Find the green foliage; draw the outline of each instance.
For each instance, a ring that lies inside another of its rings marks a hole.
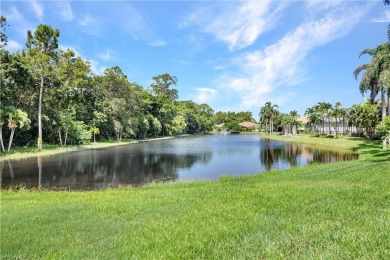
[[[227,130],[231,132],[238,132],[242,129],[241,128],[237,122],[230,122],[225,125]]]
[[[229,111],[227,112],[220,112],[222,111],[218,112],[214,115],[214,120],[215,124],[219,124],[232,122],[241,123],[246,121],[251,122],[255,122],[255,120],[252,115],[252,113],[248,111],[244,112],[237,112],[239,113]]]
[[[380,137],[385,138],[390,138],[390,115],[383,120],[376,126],[376,132]]]

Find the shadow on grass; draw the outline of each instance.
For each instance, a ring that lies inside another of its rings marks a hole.
[[[363,155],[367,156],[375,161],[385,161],[390,160],[390,149],[386,149],[386,150],[382,149],[382,141],[372,140],[368,140],[360,138],[356,138],[358,139],[349,139],[352,141],[359,142],[352,149],[355,151],[359,151],[361,155]]]

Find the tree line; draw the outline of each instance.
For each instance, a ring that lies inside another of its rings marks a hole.
[[[1,62],[0,73],[0,151],[10,150],[13,139],[16,145],[37,146],[41,151],[43,142],[61,145],[87,143],[91,141],[116,138],[118,142],[125,138],[132,138],[139,139],[187,133],[189,134],[206,133],[213,129],[213,110],[208,104],[198,104],[192,101],[178,101],[178,92],[175,87],[179,81],[175,76],[166,73],[152,77],[152,83],[147,89],[134,82],[130,82],[119,66],[105,69],[103,76],[92,73],[89,61],[75,55],[73,50],[60,50],[58,42],[60,31],[48,25],[39,25],[34,32],[28,31],[27,36],[26,48],[21,51],[11,53],[5,49],[7,42],[6,29],[8,25],[5,17],[1,16],[0,53]],[[6,137],[9,141],[8,149],[4,145]]]
[[[27,36],[26,48],[19,52],[11,53],[5,49],[7,42],[6,29],[8,25],[5,16],[0,16],[0,151],[10,150],[14,138],[16,145],[37,146],[41,151],[43,142],[62,145],[86,143],[92,141],[115,138],[118,142],[125,138],[141,139],[186,133],[191,134],[212,132],[214,125],[224,123],[224,128],[234,132],[240,130],[239,123],[246,121],[256,122],[251,112],[215,112],[208,104],[198,104],[192,101],[179,101],[177,87],[178,79],[174,76],[166,73],[152,77],[152,84],[147,88],[129,80],[119,66],[107,68],[102,76],[92,73],[89,61],[77,56],[73,50],[60,50],[58,42],[60,31],[48,25],[39,25],[34,32],[28,31]],[[318,135],[351,135],[353,131],[368,138],[382,137],[386,146],[386,139],[390,138],[390,72],[390,37],[388,42],[380,44],[375,48],[365,49],[358,55],[371,55],[370,63],[359,65],[353,73],[356,79],[361,75],[359,89],[362,94],[369,93],[370,98],[349,108],[342,108],[340,101],[333,105],[327,102],[319,102],[305,111],[310,133]],[[287,134],[296,134],[303,123],[297,111],[293,110],[288,113],[279,113],[277,105],[267,102],[259,109],[260,124],[265,132],[271,134],[275,131]],[[9,138],[5,146],[5,136]],[[380,100],[375,99],[379,94]]]

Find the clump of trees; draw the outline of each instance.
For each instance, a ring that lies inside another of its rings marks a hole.
[[[253,117],[251,112],[247,111],[241,112],[235,113],[237,112],[230,112],[232,111],[224,112],[220,111],[216,113],[215,112],[214,119],[215,124],[219,125],[223,124],[222,130],[223,129],[225,129],[230,132],[238,132],[242,129],[241,128],[238,123],[247,122],[251,122],[255,123],[256,121]]]
[[[34,32],[28,31],[27,36],[26,48],[19,52],[11,53],[5,49],[7,42],[6,31],[7,25],[5,17],[1,16],[0,83],[0,137],[1,151],[5,152],[4,137],[9,136],[9,145],[7,151],[11,148],[12,139],[16,145],[37,146],[41,151],[43,142],[62,145],[87,143],[92,141],[115,138],[118,142],[125,138],[132,138],[139,139],[188,133],[206,133],[212,130],[214,125],[213,117],[214,113],[213,109],[206,104],[198,104],[192,101],[178,101],[178,92],[175,88],[179,80],[174,76],[166,73],[152,77],[152,84],[146,88],[134,82],[130,82],[120,67],[116,66],[106,69],[103,75],[96,75],[91,72],[89,61],[75,55],[73,50],[59,50],[59,43],[60,31],[48,25],[39,25]]]

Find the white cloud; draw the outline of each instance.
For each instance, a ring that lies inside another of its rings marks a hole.
[[[58,1],[57,3],[56,1],[58,11],[60,16],[63,21],[73,21],[74,17],[71,5],[69,1]]]
[[[382,14],[377,18],[372,19],[372,22],[379,23],[389,23],[390,21],[390,11],[389,9],[385,9],[387,10],[384,10]]]
[[[287,3],[278,3],[275,7],[271,0],[264,1],[251,1],[229,2],[223,2],[216,5],[199,8],[188,14],[184,17],[179,25],[180,29],[192,25],[200,26],[201,31],[211,34],[219,41],[226,43],[231,50],[241,49],[252,45],[261,34],[271,29],[275,26],[277,19],[277,15],[280,11]]]
[[[216,98],[218,91],[214,89],[208,88],[196,88],[195,90],[197,93],[194,99],[196,103],[202,104],[203,103],[208,103]]]
[[[91,70],[94,74],[99,75],[103,75],[106,68],[107,67],[102,66],[98,61],[92,59],[88,59],[88,60],[90,64]]]
[[[309,21],[300,25],[292,32],[285,35],[282,39],[260,51],[248,52],[236,58],[235,61],[237,64],[239,73],[235,75],[224,75],[219,80],[219,85],[237,94],[241,99],[240,108],[246,110],[257,106],[271,99],[281,98],[273,96],[273,91],[279,88],[296,84],[305,80],[305,62],[307,57],[311,51],[321,46],[344,36],[354,27],[361,18],[364,13],[364,8],[356,8],[350,7],[341,9],[338,12],[332,11],[315,20]]]
[[[14,40],[10,39],[8,39],[8,43],[7,44],[6,49],[11,52],[18,51],[22,50],[24,46],[18,42]]]
[[[104,61],[108,61],[112,59],[113,57],[112,58],[112,53],[108,48],[105,52],[97,56],[102,60]]]
[[[147,45],[155,47],[162,47],[167,45],[168,43],[164,41],[160,40],[156,40],[158,41],[152,41],[147,43]]]
[[[21,14],[16,6],[11,6],[9,10],[2,10],[2,15],[4,15],[7,19],[7,23],[12,26],[12,30],[14,30],[18,32],[19,36],[25,38],[28,30],[34,31],[35,30],[34,25],[27,20],[26,17]]]
[[[226,67],[222,65],[218,65],[213,68],[215,70],[224,70],[225,68]]]
[[[95,22],[95,18],[94,20],[89,14],[86,14],[82,20],[80,20],[79,25],[82,26],[89,26]]]
[[[341,4],[344,4],[342,3],[346,1],[344,0],[308,0],[307,3],[307,7],[310,9],[324,10],[327,9],[334,8]]]
[[[37,18],[37,19],[41,21],[43,17],[43,6],[39,3],[37,1],[33,1],[31,2],[32,8],[33,10]]]
[[[101,20],[98,20],[92,17],[91,15],[87,14],[77,23],[82,27],[81,30],[90,35],[100,37],[102,34],[102,25]]]

